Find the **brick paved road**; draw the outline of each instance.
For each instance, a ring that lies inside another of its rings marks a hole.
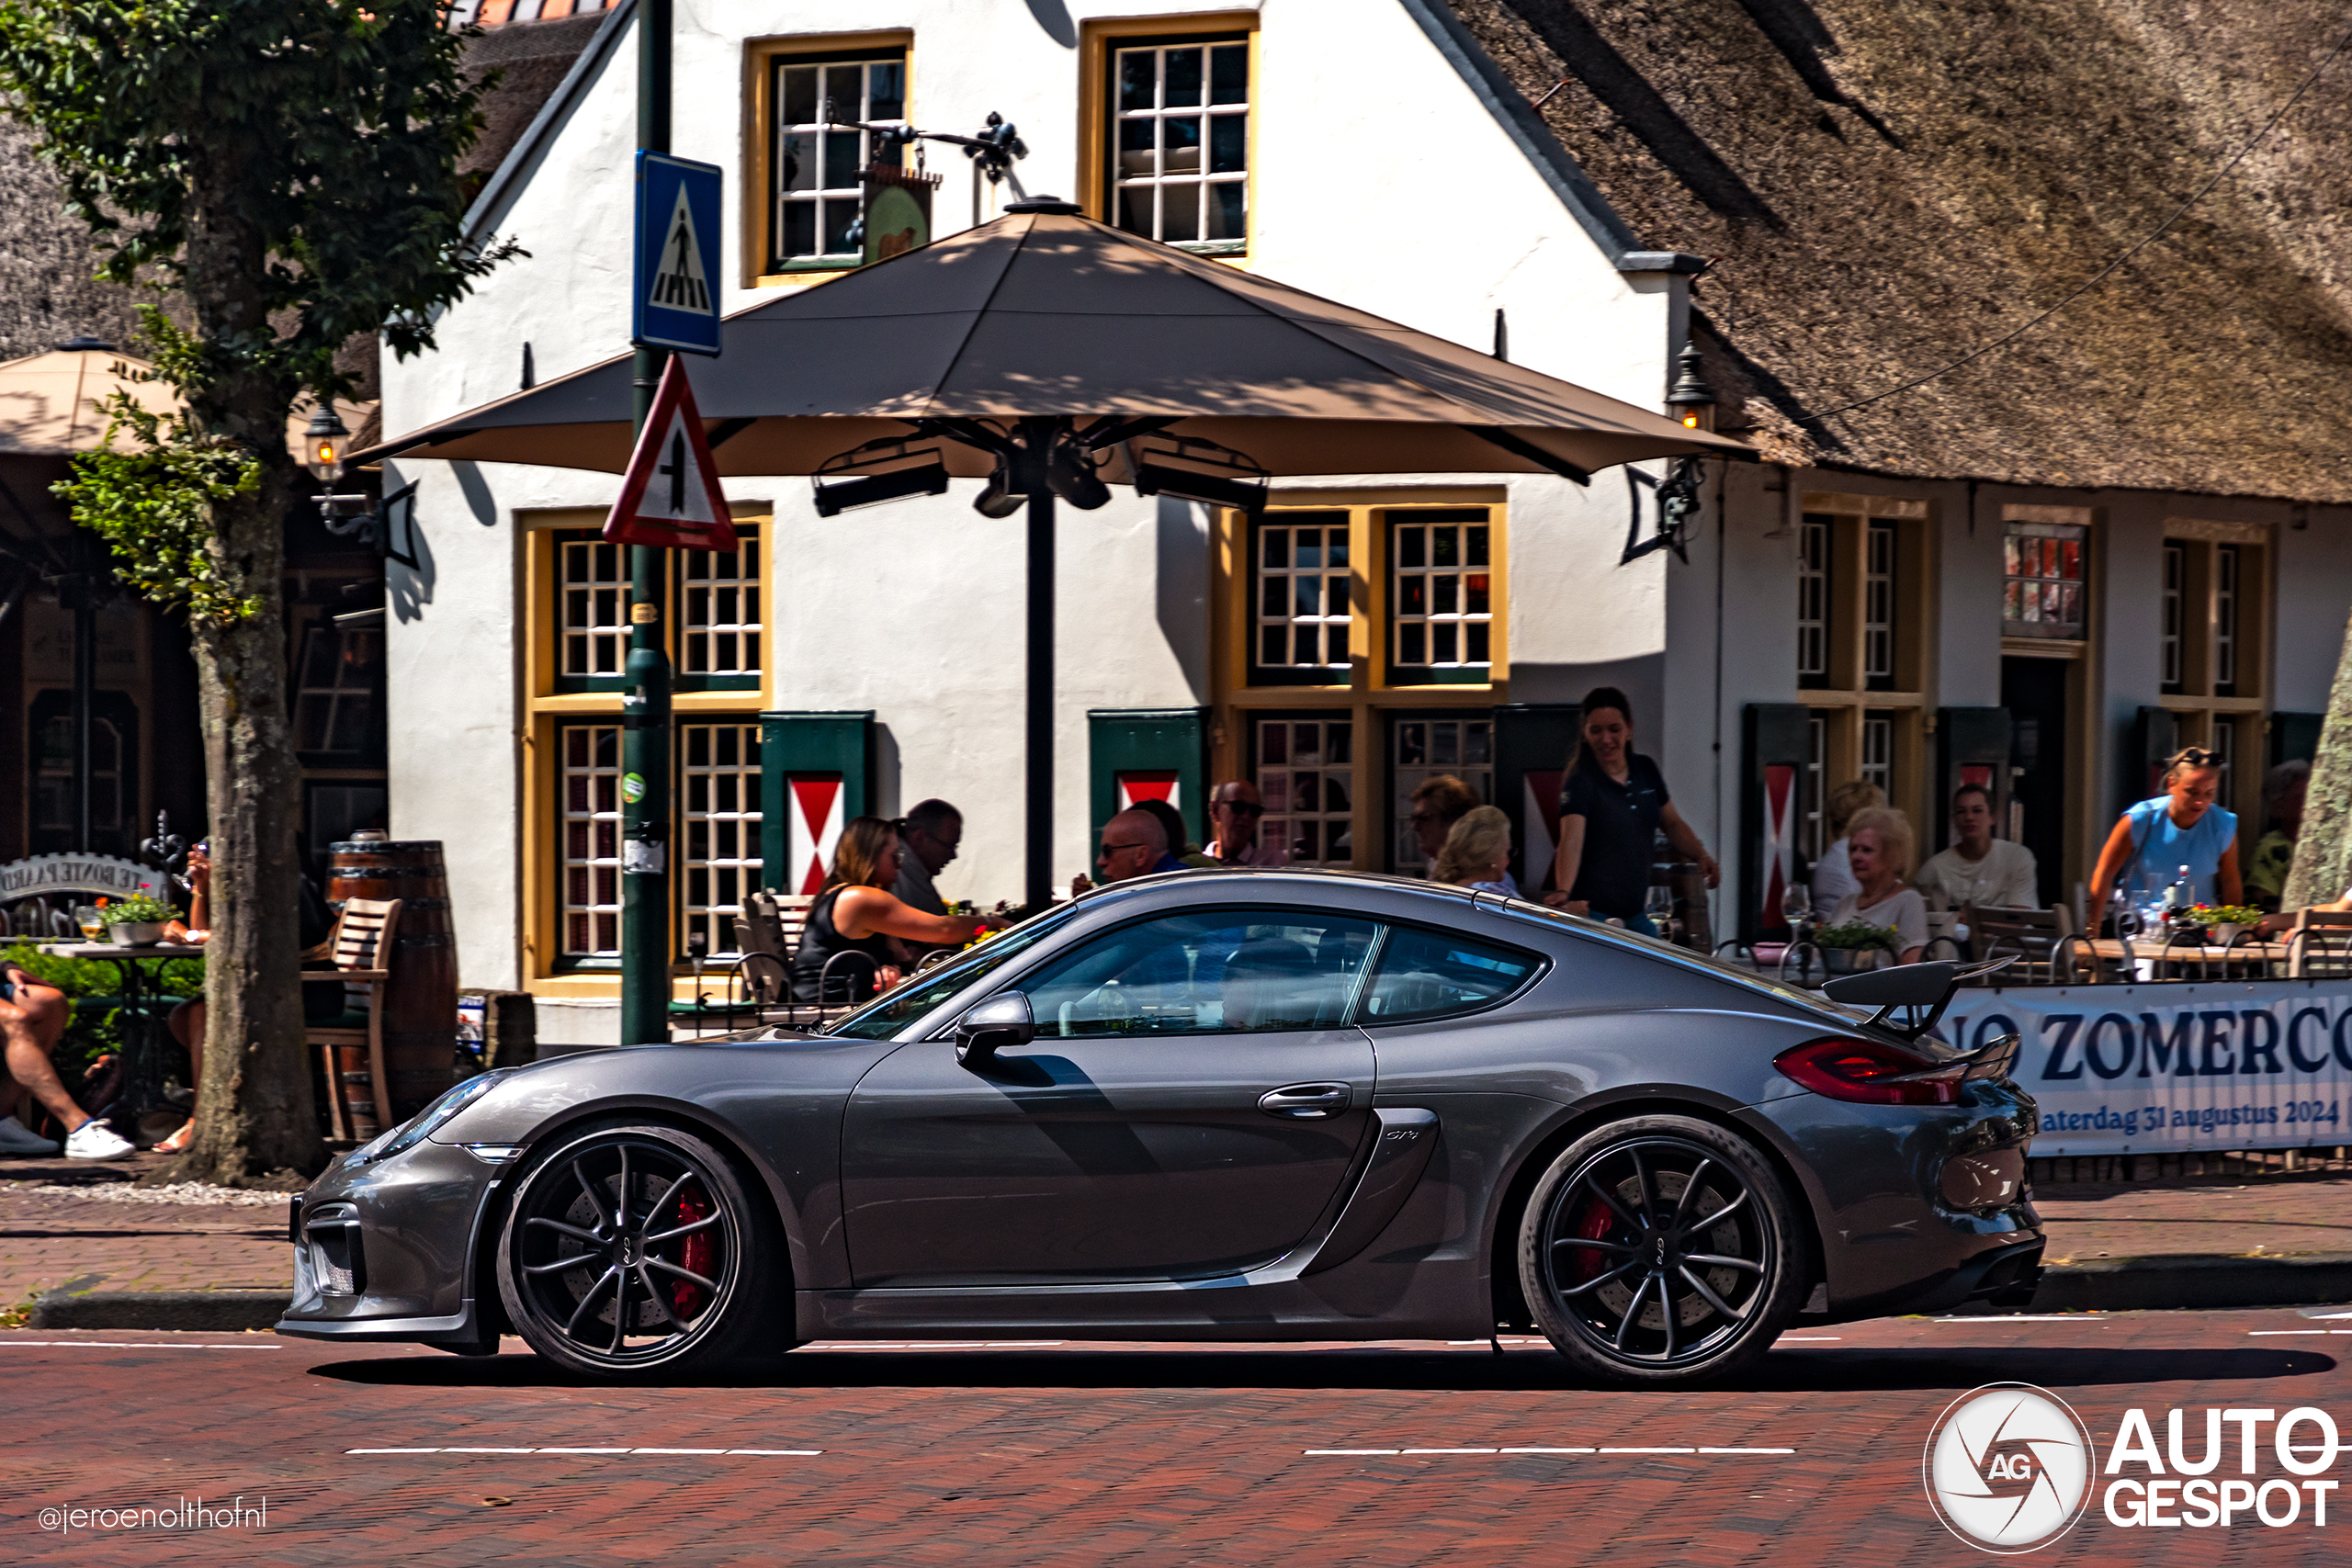
[[[0,1511],[0,1560],[71,1562],[446,1563],[1349,1564],[1959,1563],[1986,1561],[1945,1535],[1930,1517],[1918,1483],[1920,1447],[1934,1415],[1958,1393],[1996,1379],[2032,1381],[2074,1404],[2104,1450],[2128,1405],[2149,1408],[2161,1441],[2166,1406],[2327,1407],[2352,1434],[2352,1388],[2328,1325],[2285,1312],[2136,1314],[2053,1322],[1905,1320],[1845,1326],[1785,1345],[1741,1387],[1679,1397],[1570,1387],[1550,1353],[1527,1346],[1497,1359],[1485,1347],[804,1348],[764,1386],[612,1389],[569,1383],[518,1349],[486,1362],[404,1348],[339,1349],[258,1336],[0,1334],[13,1474]],[[2232,1529],[2122,1530],[2092,1515],[2036,1562],[2318,1562],[2352,1519],[2350,1495],[2324,1529],[2265,1529],[2244,1516]],[[268,1497],[268,1524],[213,1529],[206,1537],[43,1533],[41,1508],[230,1499]],[[1309,1449],[1790,1448],[1794,1454],[1308,1454]],[[350,1453],[382,1448],[818,1450],[820,1453]]]

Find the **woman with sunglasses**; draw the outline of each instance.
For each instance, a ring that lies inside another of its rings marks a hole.
[[[2154,901],[2177,878],[2180,866],[2188,867],[2194,900],[2204,904],[2239,904],[2244,897],[2236,848],[2237,815],[2216,804],[2222,780],[2217,754],[2191,746],[2170,758],[2162,783],[2166,793],[2132,805],[2119,819],[2099,855],[2092,883],[2088,910],[2094,921],[2104,914],[2110,893],[2120,886],[2134,909]]]

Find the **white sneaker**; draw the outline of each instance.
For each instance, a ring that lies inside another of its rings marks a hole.
[[[73,1159],[96,1160],[115,1158],[134,1152],[135,1145],[120,1137],[102,1122],[92,1118],[69,1134],[64,1147],[66,1157]]]
[[[13,1114],[0,1119],[0,1154],[22,1156],[53,1156],[60,1152],[61,1145],[51,1140],[38,1136],[26,1127]]]

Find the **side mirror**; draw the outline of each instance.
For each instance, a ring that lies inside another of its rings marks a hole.
[[[1035,1038],[1034,1019],[1028,998],[1016,990],[989,997],[967,1011],[956,1025],[953,1035],[958,1065],[974,1068],[989,1060],[997,1051],[1026,1045]]]

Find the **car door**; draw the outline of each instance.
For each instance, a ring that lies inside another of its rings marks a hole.
[[[1370,1126],[1375,1058],[1364,1033],[1343,1025],[1363,978],[1376,927],[1363,917],[1248,907],[1150,916],[1103,933],[1011,982],[1028,996],[1037,1032],[1033,1043],[963,1066],[946,1038],[905,1044],[859,1082],[846,1108],[843,1150],[845,1223],[854,1274],[860,1286],[1095,1282],[1214,1277],[1273,1260],[1306,1237],[1337,1192]]]

